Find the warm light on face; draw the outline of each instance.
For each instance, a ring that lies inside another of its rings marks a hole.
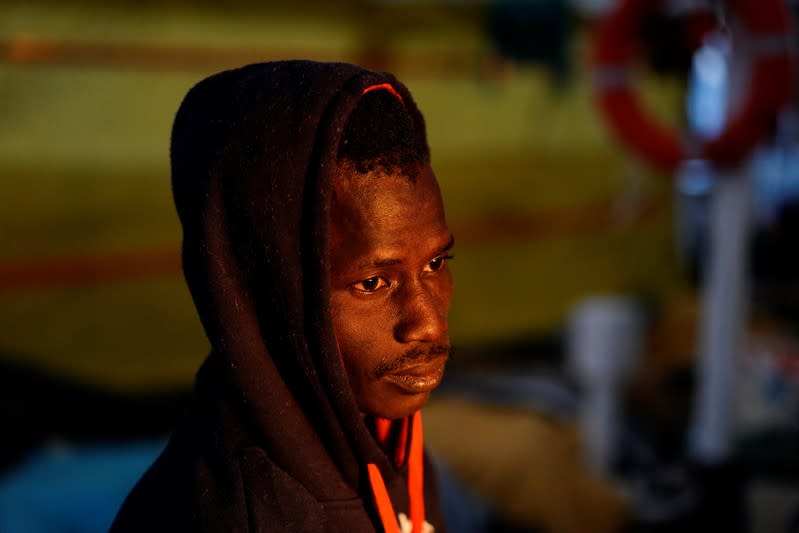
[[[452,294],[452,283],[448,265],[453,238],[446,224],[441,196],[432,170],[426,168],[413,182],[402,175],[352,175],[339,179],[334,187],[334,200],[331,207],[330,235],[331,303],[335,332],[344,365],[357,403],[362,412],[387,418],[404,417],[421,408],[431,392],[441,381],[450,350],[447,316]]]

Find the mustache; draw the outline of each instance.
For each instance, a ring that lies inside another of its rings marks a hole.
[[[418,347],[412,348],[403,353],[394,359],[382,362],[377,365],[374,370],[374,376],[377,378],[390,374],[408,366],[416,364],[429,362],[439,358],[443,355],[447,356],[447,361],[452,361],[454,358],[455,348],[450,344],[437,344],[426,349],[422,349]]]

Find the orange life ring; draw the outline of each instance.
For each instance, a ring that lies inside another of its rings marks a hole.
[[[740,163],[770,131],[778,112],[793,97],[795,64],[790,45],[792,22],[784,0],[724,0],[747,33],[754,48],[748,90],[739,107],[718,137],[697,147],[697,153],[689,155],[706,158],[720,167],[732,167]],[[619,0],[613,10],[599,23],[593,44],[592,57],[595,96],[600,110],[621,142],[657,169],[672,173],[688,154],[682,136],[673,129],[661,124],[646,112],[634,89],[632,81],[632,66],[637,50],[637,31],[646,16],[663,7],[663,0]]]

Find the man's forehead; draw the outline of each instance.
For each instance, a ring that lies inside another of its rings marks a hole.
[[[390,180],[405,183],[410,187],[414,186],[418,176],[426,172],[426,167],[415,168],[412,172],[397,168],[391,171],[379,168],[366,172],[360,172],[351,164],[345,163],[338,168],[333,177],[332,182],[333,191],[339,195],[346,193],[356,195],[367,195],[383,183]]]
[[[356,218],[375,220],[396,221],[408,216],[408,204],[419,204],[438,211],[442,203],[438,184],[430,167],[421,170],[415,180],[402,173],[371,172],[366,174],[343,174],[333,181],[333,197],[330,214],[333,219]]]
[[[451,235],[446,223],[442,200],[433,174],[430,170],[419,175],[415,183],[402,175],[348,176],[340,182],[342,186],[336,190],[330,213],[331,244],[334,248],[344,244],[350,261],[385,261],[404,260],[411,249],[429,254],[433,249],[446,248]],[[332,250],[335,255],[343,250]]]

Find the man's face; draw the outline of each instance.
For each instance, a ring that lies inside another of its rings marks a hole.
[[[386,175],[366,176],[352,174],[335,180],[330,229],[331,306],[335,334],[354,395],[361,412],[387,418],[402,418],[421,408],[434,388],[440,383],[450,351],[447,316],[452,294],[452,281],[447,262],[453,238],[446,224],[440,192],[431,168],[424,168],[414,182],[403,176]]]

